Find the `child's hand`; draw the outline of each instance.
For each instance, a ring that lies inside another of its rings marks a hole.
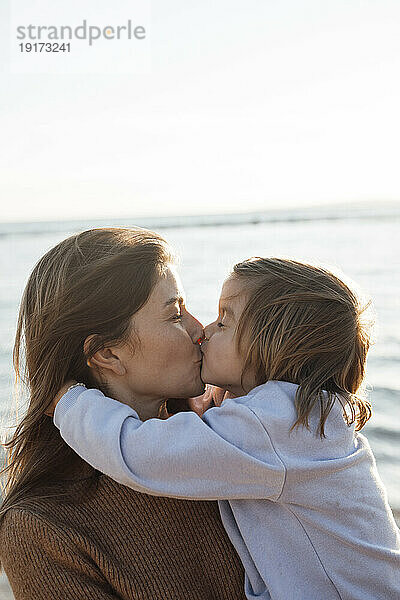
[[[216,406],[220,406],[226,394],[226,390],[225,390],[216,386],[207,385],[206,390],[204,394],[200,396],[194,397],[188,399],[188,403],[192,411],[196,412],[201,417],[207,409]]]
[[[224,389],[216,386],[212,386],[212,389],[214,404],[219,407],[222,403],[225,398],[229,397],[229,392],[228,392]]]
[[[57,404],[61,398],[67,391],[71,386],[76,384],[77,382],[73,380],[69,380],[62,386],[45,412],[47,416],[53,417],[55,408],[56,408]]]

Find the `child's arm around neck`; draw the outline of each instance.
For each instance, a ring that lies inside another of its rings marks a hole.
[[[120,483],[141,492],[161,496],[205,500],[263,498],[275,500],[280,496],[285,479],[285,466],[275,451],[265,428],[251,409],[244,403],[227,400],[219,407],[210,409],[201,418],[193,412],[178,413],[166,420],[152,419],[142,422],[135,411],[128,406],[105,396],[98,390],[81,387],[73,388],[62,397],[55,410],[54,421],[65,441],[85,460],[94,467]]]

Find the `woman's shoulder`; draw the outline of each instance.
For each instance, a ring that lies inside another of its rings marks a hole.
[[[98,548],[92,544],[90,538],[82,535],[74,522],[68,523],[56,513],[50,515],[48,503],[43,502],[35,502],[31,500],[10,508],[5,512],[0,528],[0,563],[7,575],[16,597],[29,599],[58,597],[59,592],[67,582],[74,597],[111,598],[109,583],[95,562]]]
[[[17,544],[41,545],[51,539],[56,543],[69,544],[85,553],[88,547],[102,545],[105,533],[117,540],[123,538],[128,530],[136,533],[133,537],[139,541],[143,533],[153,528],[175,528],[187,530],[189,522],[191,533],[195,536],[201,533],[205,526],[215,529],[221,523],[217,503],[210,501],[194,501],[155,496],[141,493],[121,485],[107,476],[99,474],[96,480],[91,482],[83,480],[58,489],[58,496],[45,491],[35,497],[26,497],[16,506],[9,508],[2,520],[0,527],[0,547],[6,547],[10,549]]]
[[[4,548],[4,544],[10,537],[13,530],[18,532],[22,529],[29,528],[32,516],[31,512],[22,506],[10,508],[1,515],[0,526],[0,548]]]
[[[0,548],[4,544],[8,544],[22,535],[27,541],[33,535],[37,541],[43,535],[47,535],[50,529],[58,535],[64,531],[74,529],[74,524],[79,521],[79,515],[83,508],[83,504],[96,501],[97,493],[97,484],[93,482],[91,486],[85,486],[85,480],[61,482],[55,486],[37,489],[28,493],[20,500],[5,510],[0,522]]]
[[[55,506],[45,502],[27,500],[15,506],[9,508],[2,516],[0,523],[0,547],[3,547],[14,540],[20,542],[22,538],[27,540],[32,537],[37,541],[43,536],[46,537],[50,530],[56,531],[62,529],[60,514],[54,511]]]
[[[68,536],[64,535],[62,530],[44,514],[33,506],[21,506],[13,507],[7,510],[3,516],[0,525],[0,559],[6,571],[11,568],[14,562],[24,562],[24,557],[28,557],[41,552],[41,549],[49,546],[54,548],[61,545],[65,547],[69,545],[68,540]]]
[[[39,511],[36,511],[34,507],[29,507],[21,505],[10,508],[2,515],[0,526],[0,548],[4,548],[15,539],[20,539],[24,535],[31,535],[37,528],[46,524],[47,520]]]
[[[16,504],[7,509],[3,515],[0,524],[0,555],[2,562],[7,563],[12,556],[22,555],[28,556],[33,553],[41,552],[55,556],[66,551],[74,552],[87,549],[93,522],[97,519],[101,520],[101,508],[105,511],[110,510],[111,502],[118,513],[118,498],[109,498],[102,488],[100,476],[97,481],[89,483],[84,480],[60,484],[53,488],[44,488],[26,496]]]
[[[136,527],[142,529],[151,514],[153,518],[157,515],[171,522],[180,521],[190,517],[195,528],[198,520],[206,519],[213,521],[219,517],[217,502],[191,501],[150,495],[138,492],[120,484],[103,474],[98,474],[96,479],[71,482],[54,490],[41,490],[40,494],[25,497],[18,505],[7,510],[0,527],[0,539],[6,534],[7,529],[30,530],[44,527],[63,532],[67,535],[84,535],[92,531],[94,522],[108,522],[110,514],[118,515],[118,523],[114,520],[113,527],[117,529],[124,526],[134,530]]]

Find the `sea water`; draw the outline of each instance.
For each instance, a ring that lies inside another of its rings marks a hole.
[[[222,281],[233,264],[251,256],[282,256],[309,261],[327,266],[353,280],[365,294],[372,298],[377,318],[376,341],[370,352],[367,368],[367,379],[374,412],[373,417],[363,430],[370,442],[376,457],[379,471],[388,491],[390,503],[394,509],[400,510],[400,218],[399,210],[379,211],[336,211],[333,216],[317,210],[305,213],[281,212],[279,218],[268,218],[265,214],[161,219],[127,219],[65,223],[0,224],[0,419],[4,436],[5,426],[15,421],[15,402],[13,396],[12,349],[19,303],[24,286],[35,263],[46,251],[68,235],[85,228],[101,226],[133,226],[137,224],[157,229],[175,248],[180,258],[180,270],[189,310],[205,324],[216,318],[217,304]]]

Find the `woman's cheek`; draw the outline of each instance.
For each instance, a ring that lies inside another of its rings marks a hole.
[[[187,361],[189,359],[190,355],[193,350],[192,346],[192,342],[185,330],[178,328],[175,324],[175,328],[169,332],[168,342],[165,350],[168,355],[171,362],[175,362],[179,359],[183,359]]]

